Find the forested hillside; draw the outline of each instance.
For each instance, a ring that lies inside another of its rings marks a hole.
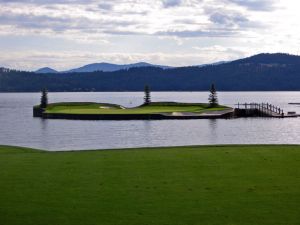
[[[145,84],[149,85],[153,91],[201,91],[208,90],[211,83],[214,83],[219,91],[300,91],[300,57],[291,55],[281,54],[261,54],[255,56],[219,65],[210,65],[203,67],[188,67],[165,69],[152,67],[134,68],[112,72],[71,73],[49,74],[38,74],[29,72],[13,71],[4,69],[0,70],[0,92],[30,92],[39,91],[45,87],[50,91],[142,91]]]

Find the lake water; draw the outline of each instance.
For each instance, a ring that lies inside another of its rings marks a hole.
[[[45,120],[32,117],[32,106],[38,104],[40,99],[40,93],[0,93],[0,144],[7,145],[23,146],[51,150],[109,149],[116,148],[195,145],[224,144],[300,144],[300,118],[287,118],[283,119],[271,118],[250,118],[207,120],[136,121],[83,121],[61,120]],[[218,92],[220,104],[232,106],[239,102],[267,102],[281,107],[286,111],[296,111],[300,114],[300,106],[287,104],[291,102],[300,102],[300,92]],[[49,93],[49,102],[76,101],[89,101],[114,103],[126,106],[135,106],[143,103],[143,93],[132,92],[106,93]],[[152,94],[152,101],[206,102],[209,93],[204,92],[157,92]]]

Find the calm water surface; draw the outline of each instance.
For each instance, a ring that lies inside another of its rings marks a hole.
[[[143,147],[219,144],[300,144],[300,118],[275,119],[265,118],[205,120],[182,120],[160,121],[83,121],[61,120],[45,120],[32,117],[32,106],[39,103],[40,93],[0,93],[0,144],[22,146],[51,150],[109,149],[114,148]],[[268,102],[281,107],[286,111],[296,111],[300,114],[300,106],[287,104],[291,102],[300,102],[300,92],[219,92],[219,103],[231,106],[239,102]],[[49,93],[49,102],[76,101],[90,101],[116,103],[126,106],[135,106],[141,104],[143,100],[143,93]],[[152,101],[207,102],[208,93],[202,92],[157,92],[152,94]]]

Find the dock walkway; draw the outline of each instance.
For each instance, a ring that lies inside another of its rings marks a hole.
[[[268,117],[281,118],[300,117],[300,115],[298,114],[286,114],[281,108],[268,103],[240,103],[236,104],[237,108],[235,110],[237,115],[240,116],[249,117],[253,116],[260,117]]]

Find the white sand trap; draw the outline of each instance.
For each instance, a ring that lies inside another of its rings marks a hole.
[[[113,109],[113,107],[105,106],[101,106],[98,108],[103,109]],[[121,106],[119,107],[122,109],[127,109],[125,107]]]
[[[183,116],[183,113],[179,112],[172,112],[172,115],[175,116]]]

